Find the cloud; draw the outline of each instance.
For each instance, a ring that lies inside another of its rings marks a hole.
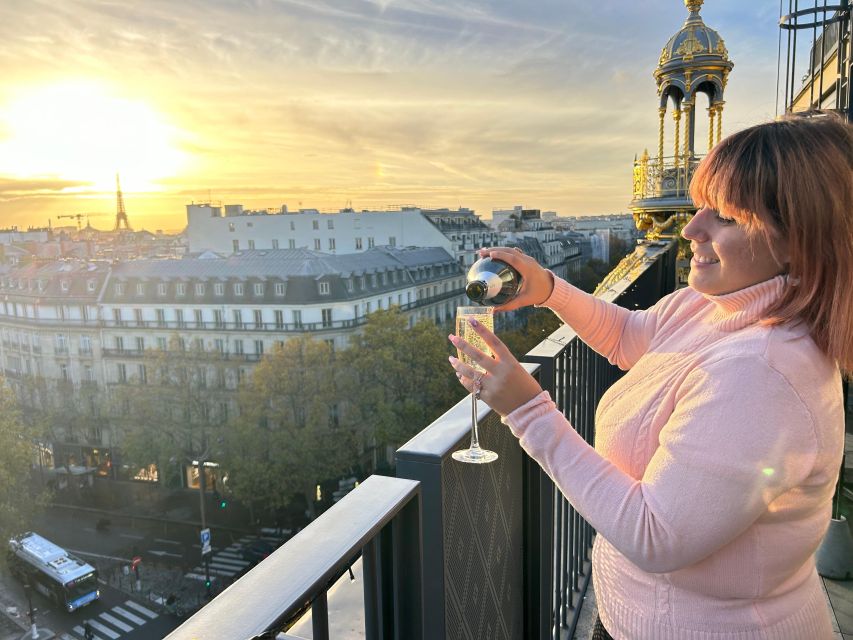
[[[20,179],[0,176],[0,198],[6,199],[36,196],[41,197],[48,195],[69,195],[67,190],[85,188],[92,185],[89,181],[76,181],[53,178],[35,179]]]

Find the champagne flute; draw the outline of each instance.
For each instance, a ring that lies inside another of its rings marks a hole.
[[[490,355],[491,351],[469,322],[472,317],[493,332],[494,329],[493,314],[494,307],[478,306],[461,306],[456,309],[456,335],[464,340],[469,344]],[[479,397],[479,390],[476,386],[471,394],[472,410],[472,430],[470,448],[463,450],[459,450],[452,453],[453,459],[463,462],[472,463],[487,463],[498,459],[498,454],[480,447],[478,433],[477,410],[477,401]],[[482,373],[485,371],[461,350],[457,350],[459,358]]]

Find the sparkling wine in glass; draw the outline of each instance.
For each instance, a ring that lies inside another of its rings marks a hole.
[[[469,319],[473,318],[491,331],[494,331],[493,313],[494,307],[478,306],[463,306],[456,309],[456,335],[483,352],[491,355],[491,351],[469,323]],[[477,401],[479,397],[479,390],[475,388],[471,394],[472,412],[472,430],[470,448],[463,450],[459,450],[452,453],[453,459],[463,462],[472,463],[487,463],[498,459],[498,454],[480,447],[478,433],[477,410]],[[459,358],[479,371],[484,372],[474,361],[460,350],[457,350]]]

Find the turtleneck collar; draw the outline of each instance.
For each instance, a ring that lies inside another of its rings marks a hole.
[[[770,279],[731,293],[720,295],[700,294],[714,306],[715,310],[711,318],[712,323],[720,329],[726,331],[733,331],[752,324],[757,321],[768,308],[780,298],[787,284],[788,274],[781,274]]]

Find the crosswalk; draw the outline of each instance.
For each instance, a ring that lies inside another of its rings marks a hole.
[[[89,623],[94,633],[95,640],[117,640],[125,634],[133,631],[147,622],[158,617],[157,613],[131,600],[127,600],[123,605],[117,605],[106,611],[88,618]],[[62,633],[63,640],[83,640],[85,636],[83,625],[77,625],[72,629],[72,633]]]
[[[211,556],[209,563],[209,572],[212,577],[227,578],[232,578],[241,574],[248,570],[254,563],[244,558],[243,551],[245,546],[258,539],[270,543],[275,549],[284,542],[284,538],[274,535],[262,535],[257,537],[245,536],[225,548],[215,551]],[[187,578],[205,581],[205,568],[203,564],[199,564],[186,574]]]

